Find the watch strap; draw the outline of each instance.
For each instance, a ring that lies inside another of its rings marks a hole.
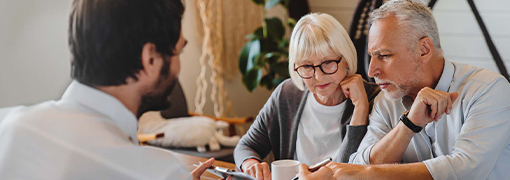
[[[417,133],[418,133],[424,128],[419,126],[418,126],[411,122],[408,118],[409,110],[407,111],[400,116],[400,122],[401,120],[404,124],[405,125],[414,132]]]

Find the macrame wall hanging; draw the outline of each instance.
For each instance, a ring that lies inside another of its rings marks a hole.
[[[206,74],[209,68],[212,76],[208,77],[211,85],[211,100],[214,106],[214,116],[219,117],[236,116],[232,109],[232,105],[224,85],[226,81],[231,81],[239,74],[238,65],[238,59],[239,51],[246,41],[245,36],[251,32],[262,23],[261,16],[261,9],[249,0],[197,0],[196,4],[201,22],[200,26],[203,30],[202,53],[199,60],[200,61],[201,71],[196,81],[198,89],[195,98],[196,113],[203,114],[203,110],[207,100],[207,91],[209,84],[207,80]]]

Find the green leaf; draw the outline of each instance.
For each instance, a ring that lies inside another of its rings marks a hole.
[[[274,84],[270,81],[271,82],[267,83],[266,87],[268,90],[272,90],[274,88]]]
[[[254,34],[249,34],[245,36],[245,39],[247,39],[251,41],[252,40],[256,39],[258,37]]]
[[[268,52],[270,53],[266,53],[265,56],[265,57],[269,59],[273,58],[277,56],[279,56],[278,52]]]
[[[286,38],[281,41],[280,42],[278,45],[278,48],[282,50],[286,51],[286,49],[289,45],[289,39]],[[288,54],[287,52],[286,54]]]
[[[274,85],[273,86],[273,82],[272,82],[275,77],[275,74],[274,73],[270,73],[266,75],[261,79],[260,84],[262,86],[264,86],[269,90],[273,89]]]
[[[295,27],[296,23],[297,23],[295,19],[289,17],[289,19],[287,21],[287,25],[292,29]]]
[[[253,34],[255,35],[260,39],[262,39],[264,37],[263,32],[263,27],[258,27],[254,32]]]
[[[268,60],[265,62],[272,63],[277,62],[280,58],[282,54],[283,53],[277,52],[269,52],[271,53],[267,53],[265,56],[265,58]]]
[[[279,3],[280,3],[280,0],[267,0],[269,1],[265,4],[265,8],[268,9],[272,8],[273,7]]]
[[[284,36],[285,32],[285,27],[284,27],[282,22],[279,18],[275,17],[271,17],[273,18],[265,18],[265,22],[267,27],[268,38],[271,38],[273,41],[278,42],[282,40]]]
[[[257,36],[257,40],[258,38],[260,41],[261,51],[264,52],[279,51],[279,44],[278,39],[281,39],[272,37],[275,36],[274,33],[264,36],[263,29],[263,27],[260,27],[256,29],[253,34]],[[266,28],[268,27],[266,24]],[[272,25],[271,26],[272,28]]]
[[[260,82],[260,86],[267,86],[268,84],[272,84],[271,79],[268,74],[266,75],[264,75],[261,80]]]
[[[260,54],[260,41],[258,40],[254,40],[246,43],[244,47],[242,49],[239,58],[239,67],[242,74],[245,74],[256,65],[255,64],[254,62],[256,57]]]
[[[282,5],[285,7],[287,7],[289,3],[289,0],[281,0],[280,3]]]
[[[265,53],[261,53],[255,58],[254,63],[255,65],[261,67],[266,65],[266,55]]]
[[[249,39],[250,41],[256,39],[263,39],[263,29],[262,27],[258,27],[254,32],[254,33],[246,35],[245,38],[245,39]]]
[[[252,92],[258,85],[261,79],[262,75],[262,71],[258,68],[254,68],[250,70],[243,76],[243,83],[248,90],[248,91]]]
[[[268,37],[264,37],[263,31],[263,27],[258,27],[253,34],[257,36],[257,37],[260,41],[261,51],[264,52],[269,52],[273,50],[271,49],[274,49],[276,44],[275,43],[272,39]]]
[[[279,62],[271,64],[271,70],[275,72],[277,74],[282,78],[286,78],[290,77],[289,72],[288,66],[288,62],[286,61],[282,61],[284,62]]]
[[[278,52],[282,50],[280,49],[279,48],[279,43],[274,41],[273,39],[267,38],[261,40],[261,51],[264,52]]]
[[[247,69],[249,58],[249,53],[252,43],[252,41],[250,41],[246,43],[241,50],[239,57],[239,68],[242,74],[244,75],[246,73],[248,68]]]
[[[255,4],[264,6],[265,2],[265,0],[252,0]]]
[[[282,82],[287,78],[284,79],[282,78],[274,78],[272,82],[274,88],[275,87],[277,86]]]

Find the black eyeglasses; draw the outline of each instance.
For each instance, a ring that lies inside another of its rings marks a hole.
[[[296,71],[300,77],[304,79],[308,79],[312,78],[315,74],[315,68],[319,67],[324,74],[329,75],[336,73],[338,69],[338,63],[342,61],[343,55],[337,60],[329,60],[325,61],[320,64],[316,66],[310,65],[302,65],[294,69],[294,71]]]

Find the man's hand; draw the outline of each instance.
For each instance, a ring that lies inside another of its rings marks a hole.
[[[243,163],[241,167],[243,171],[244,172],[251,176],[256,178],[259,180],[271,180],[271,173],[268,164],[264,162],[260,163],[258,160],[252,159],[248,159]]]
[[[203,163],[198,167],[191,172],[191,173],[193,180],[200,180],[200,176],[210,167],[212,166],[214,162],[214,158],[212,158]]]
[[[191,172],[191,173],[193,180],[200,180],[201,175],[210,167],[212,166],[215,160],[213,159],[215,158],[210,158],[210,159],[203,163],[198,167]],[[225,180],[230,180],[234,177],[230,176]],[[222,179],[219,180],[223,180],[223,177]]]
[[[342,179],[342,180],[346,179],[361,179],[363,178],[363,174],[367,169],[367,167],[369,166],[352,164],[342,163],[330,162],[325,166],[331,169],[332,169],[334,178],[339,180]]]
[[[408,118],[416,125],[422,127],[433,121],[437,121],[445,113],[450,114],[452,107],[453,103],[458,96],[457,92],[450,93],[442,91],[432,89],[427,86],[419,91],[416,97],[409,113]]]
[[[450,93],[425,87],[419,91],[415,99],[407,116],[408,118],[414,125],[422,127],[433,121],[437,121],[445,113],[450,114],[454,102],[457,98],[458,94],[457,92]],[[370,152],[370,164],[378,164],[399,163],[401,160],[409,144],[416,133],[401,122],[399,122],[395,128],[394,128],[373,146]]]
[[[330,168],[326,167],[325,166],[320,168],[320,169],[315,172],[311,173],[313,172],[308,171],[308,166],[304,164],[301,164],[299,168],[299,179],[302,180],[335,180],[333,176],[333,172]]]

